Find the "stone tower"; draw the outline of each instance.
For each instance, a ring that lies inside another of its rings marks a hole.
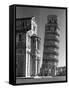
[[[56,15],[48,15],[47,20],[47,24],[45,26],[45,31],[44,44],[43,57],[43,61],[42,65],[41,70],[42,75],[47,76],[55,76],[56,74],[56,69],[58,62],[58,56],[59,42],[59,38],[58,40],[59,35],[58,30],[59,30],[58,26],[57,17]]]

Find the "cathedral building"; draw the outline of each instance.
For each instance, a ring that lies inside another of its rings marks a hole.
[[[32,18],[24,18],[16,19],[16,76],[19,77],[31,77],[37,75],[38,75],[39,71],[39,68],[40,64],[39,66],[40,62],[40,47],[39,49],[40,45],[40,39],[37,34],[37,24],[35,20],[35,17],[30,17]]]

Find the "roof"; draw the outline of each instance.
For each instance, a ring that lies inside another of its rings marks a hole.
[[[31,17],[27,17],[23,18],[16,18],[16,20],[31,20],[33,18]]]

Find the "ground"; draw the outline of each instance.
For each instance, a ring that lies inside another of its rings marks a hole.
[[[20,77],[22,78],[16,78],[16,83],[19,83],[17,84],[22,83],[30,83],[35,82],[33,83],[38,82],[48,82],[61,81],[66,81],[66,76],[58,76],[54,77],[44,77],[40,78],[42,77],[36,78],[32,79],[34,78],[27,78],[29,79],[25,78]]]

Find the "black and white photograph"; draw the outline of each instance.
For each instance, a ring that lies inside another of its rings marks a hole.
[[[15,56],[15,61],[14,65],[15,79],[16,84],[24,84],[31,83],[29,84],[35,83],[39,83],[62,82],[66,82],[67,80],[67,62],[66,47],[67,39],[66,41],[67,25],[67,8],[55,7],[48,7],[34,6],[16,5],[15,8],[15,26],[14,24],[15,29],[13,29],[15,33],[15,35],[13,39],[15,39],[14,42],[15,55],[13,55],[13,57]]]

